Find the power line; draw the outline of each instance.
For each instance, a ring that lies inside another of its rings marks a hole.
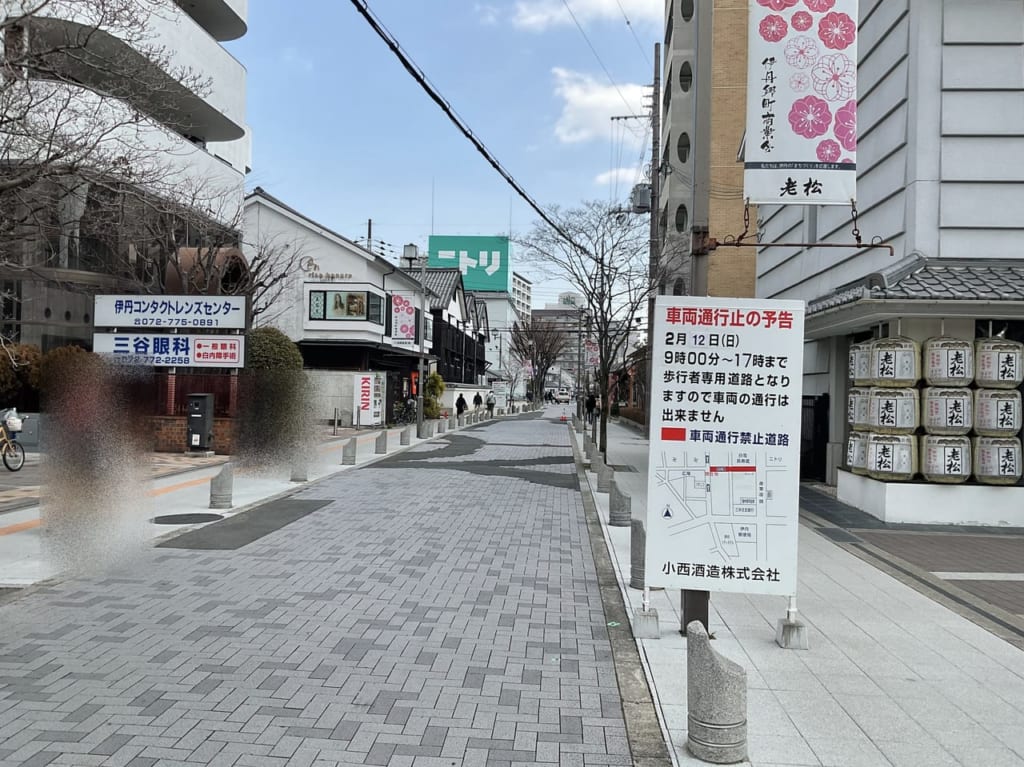
[[[405,54],[397,40],[375,17],[364,0],[350,0],[356,9],[400,61],[403,66],[420,86],[441,109],[450,120],[488,162],[517,193],[551,228],[576,249],[585,254],[589,254],[588,250],[580,245],[540,207],[512,175],[504,167],[437,90],[418,66]]]
[[[563,3],[577,28],[608,78],[608,79],[626,106],[630,111],[630,115],[636,117],[633,107],[628,102],[591,42],[568,3],[568,0],[562,0]]]
[[[644,57],[649,68],[653,68],[653,64],[650,59],[637,36],[630,20],[627,15],[625,10],[619,0],[615,0],[618,6],[626,23],[630,30],[639,50]]]

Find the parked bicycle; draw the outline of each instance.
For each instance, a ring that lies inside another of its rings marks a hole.
[[[415,400],[412,400],[405,404],[397,403],[394,408],[394,421],[395,425],[405,425],[417,423],[417,413]]]
[[[17,435],[22,429],[24,419],[18,415],[16,409],[7,409],[0,417],[0,455],[6,468],[10,471],[19,471],[25,464],[25,449],[17,440]]]

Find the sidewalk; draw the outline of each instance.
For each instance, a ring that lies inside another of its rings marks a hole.
[[[786,614],[785,598],[712,593],[710,622],[717,650],[747,669],[750,764],[760,767],[788,765],[833,765],[840,767],[973,765],[995,767],[1024,764],[1024,652],[836,544],[823,530],[842,530],[809,515],[800,527],[798,608],[810,634],[810,651],[783,650],[774,643],[775,622]],[[661,638],[637,640],[678,765],[701,764],[686,752],[686,645],[680,631],[680,591],[652,590],[652,605],[659,613]],[[646,496],[647,443],[636,431],[611,423],[607,463],[635,471],[616,471],[629,485],[634,509]],[[596,492],[596,475],[587,474],[631,616],[641,608],[642,592],[628,588],[630,573],[629,528],[608,526],[608,495]],[[1016,568],[1024,570],[1020,537],[1016,539]],[[933,562],[940,571],[958,568]]]

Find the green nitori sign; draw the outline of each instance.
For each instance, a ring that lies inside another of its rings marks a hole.
[[[466,289],[472,291],[499,292],[510,292],[510,245],[508,237],[460,236],[438,236],[429,237],[428,267],[459,268]]]

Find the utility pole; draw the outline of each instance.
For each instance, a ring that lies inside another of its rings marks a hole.
[[[661,43],[655,43],[654,74],[651,111],[652,115],[651,203],[650,222],[649,268],[648,323],[646,365],[647,399],[647,415],[646,432],[649,440],[651,436],[653,413],[653,391],[652,368],[653,359],[655,298],[657,293],[657,278],[660,260],[660,181],[661,177],[660,158],[660,131]]]
[[[417,438],[424,438],[424,393],[426,378],[425,345],[426,311],[426,296],[425,273],[427,258],[419,256],[418,247],[414,244],[406,244],[403,249],[403,259],[408,260],[410,271],[414,262],[418,261],[420,266],[419,275],[420,316],[419,317],[418,330],[420,350],[418,365],[418,377],[416,391],[417,421]]]

